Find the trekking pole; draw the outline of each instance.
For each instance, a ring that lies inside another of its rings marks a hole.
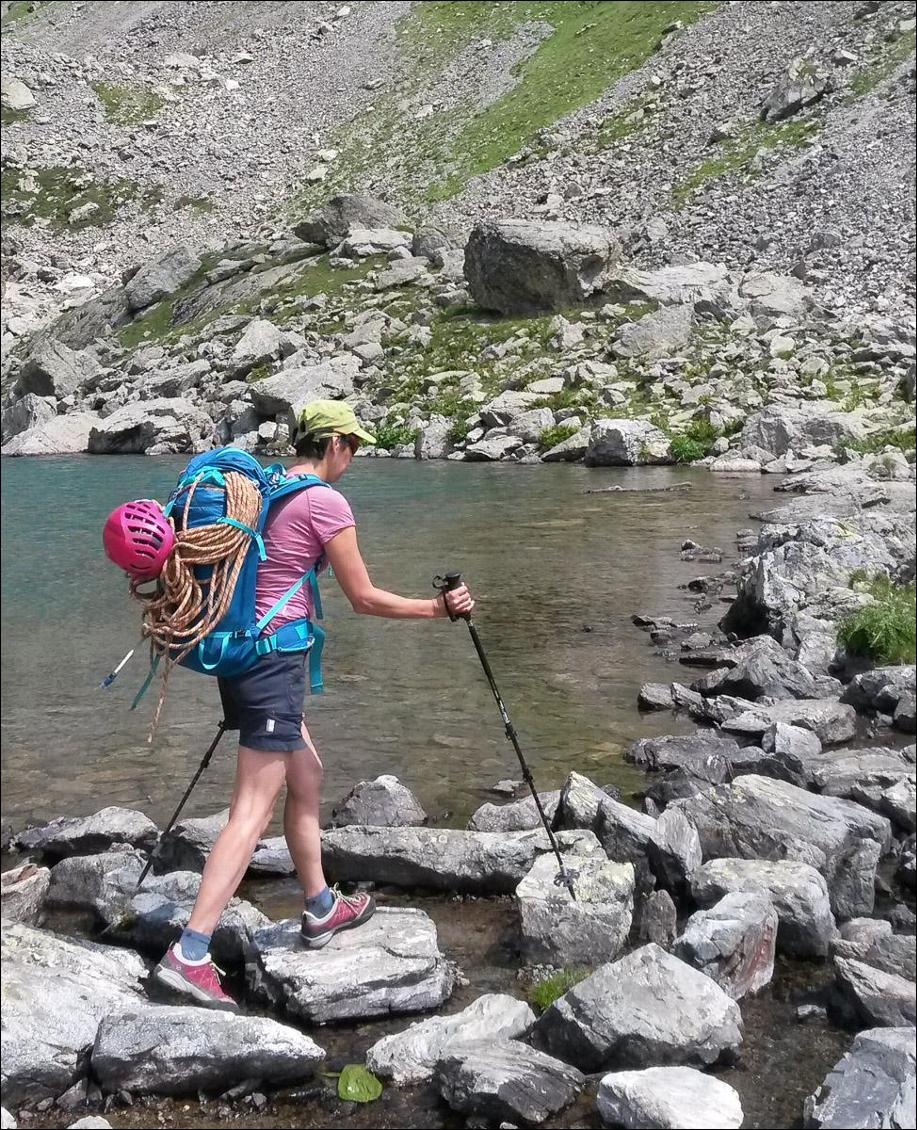
[[[469,613],[458,615],[452,613],[444,596],[444,602],[451,621],[462,619],[466,622],[470,635],[501,716],[507,737],[516,752],[524,778],[531,792],[541,821],[560,869],[555,879],[555,885],[565,885],[572,899],[576,901],[573,881],[578,873],[566,867],[555,836],[548,821],[535,785],[534,779],[521,749],[515,727],[510,719],[476,628]],[[462,574],[458,572],[449,572],[434,579],[434,587],[444,594],[457,588],[462,584]]]
[[[219,743],[227,728],[226,720],[224,718],[219,724],[217,731],[190,783],[162,834],[159,842],[161,843],[163,837],[170,832],[199,779],[208,766]],[[149,858],[137,882],[135,890],[139,889],[153,864],[159,844],[152,850]]]

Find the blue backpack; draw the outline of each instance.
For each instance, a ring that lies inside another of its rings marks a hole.
[[[172,514],[189,528],[226,521],[247,531],[251,538],[228,610],[213,630],[179,661],[183,666],[209,675],[231,677],[251,669],[259,658],[274,651],[285,652],[309,651],[310,686],[313,694],[322,692],[321,657],[325,632],[306,617],[284,622],[277,630],[265,636],[261,633],[305,584],[310,585],[315,618],[323,618],[316,576],[323,562],[320,557],[309,571],[296,581],[261,618],[255,617],[255,597],[258,566],[266,557],[262,535],[272,504],[297,491],[314,487],[333,488],[316,475],[288,476],[280,463],[264,468],[252,455],[230,445],[201,454],[189,462],[163,510]],[[242,473],[256,484],[263,500],[256,530],[248,527],[225,515],[226,494],[222,488],[225,472]],[[205,587],[212,570],[210,566],[196,566],[194,575]],[[195,486],[186,518],[184,510],[191,485]]]

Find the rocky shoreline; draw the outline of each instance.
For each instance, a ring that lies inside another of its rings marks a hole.
[[[634,740],[625,756],[648,773],[635,808],[576,772],[544,800],[576,880],[576,904],[553,884],[555,867],[530,798],[483,805],[464,829],[431,827],[417,799],[392,777],[362,783],[338,806],[323,839],[327,870],[337,880],[375,884],[384,894],[374,921],[315,954],[295,947],[296,920],[273,920],[250,900],[293,873],[282,837],[259,845],[246,891],[226,911],[215,936],[215,953],[247,1003],[243,1016],[230,1018],[146,1000],[141,989],[150,964],[187,918],[205,856],[226,814],[183,821],[165,838],[144,814],[116,808],[18,833],[11,843],[28,860],[3,876],[4,1104],[20,1108],[20,1125],[62,1125],[59,1105],[102,1104],[117,1124],[136,1125],[137,1112],[123,1105],[170,1095],[222,1095],[223,1116],[269,1127],[271,1114],[317,1101],[327,1120],[330,1088],[317,1080],[321,1065],[363,1060],[390,1091],[420,1086],[425,1115],[450,1108],[472,1124],[681,1125],[687,1109],[712,1126],[741,1126],[750,1086],[742,1081],[747,1010],[784,999],[783,1016],[822,1034],[833,1069],[788,1118],[812,1127],[871,1126],[866,1105],[901,1127],[914,1124],[915,836],[914,664],[868,666],[837,646],[837,616],[847,603],[871,600],[848,587],[850,570],[885,571],[901,581],[913,576],[913,483],[856,508],[850,504],[878,481],[829,468],[780,483],[792,501],[768,517],[739,567],[695,585],[703,597],[737,586],[719,627],[636,619],[682,668],[703,670],[698,680],[644,686],[642,707],[683,711],[700,724],[696,734]],[[483,984],[480,969],[461,970],[426,909],[433,888],[479,924],[491,904],[504,923],[502,984]],[[41,926],[44,915],[77,914],[85,933],[65,935]],[[138,895],[133,889],[144,859],[156,847],[157,867]],[[530,991],[558,971],[569,978],[545,998]],[[193,1032],[194,1056],[182,1055],[179,1033]],[[718,554],[697,546],[684,552],[715,563]],[[818,516],[798,510],[814,497]]]

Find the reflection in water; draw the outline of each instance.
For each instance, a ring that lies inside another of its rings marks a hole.
[[[639,716],[634,705],[641,681],[679,678],[629,620],[638,609],[692,619],[691,603],[677,587],[706,568],[679,561],[679,545],[687,535],[730,551],[756,500],[770,495],[774,479],[725,477],[677,468],[587,470],[577,466],[466,465],[360,460],[340,484],[356,512],[361,545],[375,583],[409,595],[432,594],[431,578],[446,569],[463,569],[477,600],[476,623],[540,787],[554,787],[573,767],[628,789],[637,779],[619,755],[632,737],[686,728],[668,715]],[[127,710],[146,663],[140,653],[107,692],[96,687],[137,638],[138,615],[122,579],[101,553],[101,525],[107,511],[128,497],[165,496],[185,460],[113,457],[3,461],[3,810],[20,818],[87,812],[107,803],[138,806],[160,821],[166,818],[191,775],[219,720],[217,690],[208,678],[179,670],[173,677],[155,746],[145,742],[154,689],[133,715]],[[519,773],[466,630],[460,625],[387,621],[353,615],[332,579],[323,588],[329,637],[326,653],[327,694],[307,701],[307,720],[325,761],[325,798],[333,803],[358,779],[389,771],[414,788],[431,814],[463,818],[485,797],[488,784]],[[190,801],[189,814],[203,813],[227,803],[233,748],[228,738]],[[691,480],[692,492],[583,495],[586,485],[650,486]]]

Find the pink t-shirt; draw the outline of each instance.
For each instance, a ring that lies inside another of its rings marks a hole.
[[[264,532],[264,541],[267,558],[258,566],[256,592],[256,613],[259,620],[295,582],[312,568],[327,542],[342,530],[356,524],[351,508],[343,496],[333,489],[321,485],[297,491],[272,506]],[[265,633],[275,630],[283,623],[312,614],[311,590],[307,583],[296,593],[267,627]]]

